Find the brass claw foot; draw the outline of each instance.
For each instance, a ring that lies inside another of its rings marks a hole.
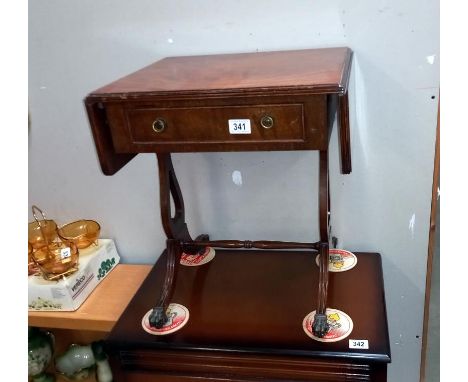
[[[326,314],[316,314],[312,325],[312,330],[314,335],[320,338],[324,337],[326,333],[327,333],[329,329],[329,325],[327,321],[327,317]]]
[[[150,326],[155,328],[160,329],[168,322],[168,317],[164,308],[162,307],[154,307],[149,317],[149,322]]]

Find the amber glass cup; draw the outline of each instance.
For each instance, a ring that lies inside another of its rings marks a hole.
[[[34,250],[38,249],[48,244],[53,242],[57,237],[57,226],[54,220],[41,220],[28,223],[28,241],[32,246]]]
[[[88,247],[92,244],[98,245],[97,244],[100,233],[100,224],[93,220],[79,220],[74,222],[67,224],[61,227],[57,231],[59,236],[62,241],[73,242],[79,249],[83,249]]]
[[[79,252],[77,246],[72,242],[53,242],[46,246],[40,248],[32,253],[32,257],[46,280],[53,280],[63,276],[67,276],[77,271],[78,269]],[[39,263],[38,259],[45,259]]]

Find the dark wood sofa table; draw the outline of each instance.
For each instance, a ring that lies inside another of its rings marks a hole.
[[[217,250],[215,258],[211,262],[198,267],[181,267],[172,301],[186,306],[190,312],[189,322],[177,332],[163,336],[156,336],[146,333],[141,326],[142,317],[154,305],[154,295],[161,289],[165,271],[165,252],[160,258],[120,318],[107,339],[107,344],[116,381],[197,381],[201,379],[216,381],[296,380],[301,381],[386,381],[387,363],[391,361],[380,255],[375,253],[356,253],[359,262],[352,270],[338,273],[330,273],[329,306],[345,312],[353,319],[354,327],[349,337],[335,343],[322,343],[307,337],[301,325],[303,318],[310,312],[311,302],[316,297],[315,286],[310,281],[318,279],[318,267],[315,263],[315,256],[309,252],[291,251],[275,251]],[[368,340],[369,350],[349,349],[349,340]]]
[[[113,175],[140,153],[156,153],[158,163],[159,197],[162,224],[166,238],[166,250],[110,335],[107,344],[117,376],[115,381],[193,381],[201,379],[243,381],[258,380],[361,381],[386,379],[386,364],[390,359],[380,254],[359,254],[358,266],[348,271],[329,275],[329,248],[334,245],[332,229],[329,184],[329,142],[334,125],[338,128],[340,162],[342,175],[352,172],[349,114],[348,87],[353,53],[348,47],[332,48],[165,58],[90,93],[85,102],[101,167],[104,174]],[[296,242],[256,240],[211,239],[207,233],[193,236],[185,220],[184,202],[171,157],[174,152],[222,152],[275,151],[314,150],[319,151],[318,208],[319,241]],[[332,343],[321,343],[334,323],[328,322],[326,308],[335,308],[350,315],[355,325],[350,339],[368,341],[370,349],[350,350],[348,339]],[[187,325],[171,335],[156,337],[142,330],[141,319],[149,311],[148,328],[160,329],[171,323],[170,303],[178,303],[188,308],[190,316]],[[216,257],[210,263],[194,268],[179,265],[182,253],[198,256],[208,247],[216,248]],[[315,310],[311,330],[319,341],[308,337],[302,327],[303,317]],[[136,216],[146,211],[135,211]]]

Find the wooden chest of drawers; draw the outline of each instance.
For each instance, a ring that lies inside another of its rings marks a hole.
[[[356,253],[357,265],[349,271],[330,274],[329,306],[345,311],[352,317],[354,327],[349,337],[338,342],[322,343],[308,338],[302,327],[302,320],[310,308],[310,300],[314,299],[318,270],[313,253],[293,251],[235,251],[219,250],[212,262],[200,267],[181,267],[177,284],[172,300],[187,307],[190,312],[188,323],[181,330],[167,336],[154,336],[142,330],[141,322],[144,315],[153,305],[153,294],[162,287],[165,253],[158,261],[122,315],[107,340],[116,381],[196,381],[200,380],[219,381],[385,381],[387,364],[390,360],[390,352],[381,261],[380,255],[375,253]],[[350,349],[349,339],[368,341],[368,349]]]

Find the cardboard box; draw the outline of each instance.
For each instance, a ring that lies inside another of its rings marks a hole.
[[[38,311],[73,311],[79,308],[86,299],[96,287],[119,262],[120,258],[118,254],[114,241],[110,239],[98,239],[98,246],[93,246],[80,250],[79,256],[79,270],[73,274],[56,281],[50,281],[46,280],[40,275],[29,276],[28,285],[28,304],[29,310]]]

